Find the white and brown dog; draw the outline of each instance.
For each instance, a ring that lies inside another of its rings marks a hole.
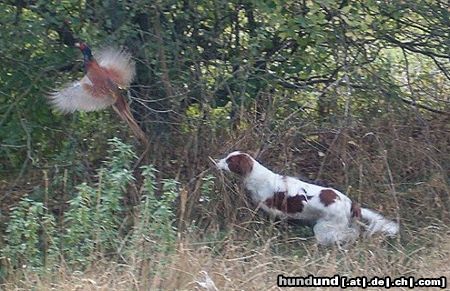
[[[231,153],[226,157],[217,162],[217,168],[243,176],[245,188],[250,191],[252,200],[265,211],[278,217],[305,220],[314,223],[313,231],[319,244],[327,245],[335,243],[340,244],[356,240],[360,233],[360,228],[356,220],[360,219],[368,223],[366,232],[368,236],[378,232],[383,233],[388,236],[395,236],[399,230],[398,224],[369,209],[362,208],[344,194],[332,188],[328,188],[305,182],[293,177],[283,176],[275,173],[263,166],[248,154],[237,151]]]

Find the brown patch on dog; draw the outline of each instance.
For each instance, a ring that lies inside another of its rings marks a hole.
[[[359,204],[360,203],[354,202],[352,200],[351,210],[350,208],[351,212],[351,217],[356,217],[354,218],[360,219],[362,214],[361,213],[361,208]]]
[[[338,195],[332,190],[330,189],[324,189],[326,190],[322,190],[319,195],[320,200],[324,205],[326,207],[330,205],[335,202],[336,199],[339,199]]]
[[[276,208],[280,210],[282,210],[284,207],[286,203],[285,198],[285,192],[275,192],[271,198],[266,199],[264,203],[269,207],[272,208]]]
[[[271,208],[275,208],[283,212],[290,213],[297,213],[302,212],[304,206],[302,201],[307,201],[305,196],[300,194],[293,196],[287,196],[285,192],[275,192],[271,198],[266,199],[264,203]]]
[[[233,156],[232,156],[226,160],[227,163],[230,170],[231,171],[239,175],[245,176],[249,174],[252,170],[253,166],[253,162],[251,158],[248,155],[244,154],[238,154]]]

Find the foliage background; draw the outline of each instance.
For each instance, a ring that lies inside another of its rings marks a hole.
[[[448,243],[450,142],[449,78],[450,22],[447,1],[359,1],[219,0],[125,1],[67,0],[61,1],[9,0],[0,2],[0,199],[1,203],[0,278],[9,289],[40,284],[43,288],[57,284],[70,288],[78,284],[116,288],[193,288],[205,269],[219,288],[241,289],[245,286],[274,286],[277,273],[299,270],[331,275],[341,270],[347,274],[442,276],[450,248]],[[207,157],[218,158],[235,149],[248,151],[277,172],[328,181],[356,200],[402,222],[402,234],[396,242],[361,242],[345,256],[336,249],[316,249],[307,229],[270,221],[263,215],[256,215],[236,181],[218,174]],[[133,169],[133,164],[142,151],[128,130],[111,111],[62,115],[52,111],[46,99],[49,92],[82,75],[81,55],[73,46],[75,39],[82,39],[95,48],[112,45],[127,47],[137,62],[137,77],[129,91],[132,111],[150,140],[151,149],[145,158],[148,169]],[[50,280],[50,274],[59,273],[62,280]]]

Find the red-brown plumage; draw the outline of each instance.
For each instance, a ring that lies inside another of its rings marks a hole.
[[[129,125],[133,132],[143,144],[147,145],[148,143],[144,133],[134,119],[128,104],[123,94],[123,89],[129,86],[135,74],[134,63],[129,54],[123,51],[110,49],[106,50],[99,54],[99,62],[94,58],[89,47],[83,43],[79,43],[75,45],[82,51],[84,58],[84,66],[86,74],[80,81],[71,84],[60,91],[51,95],[51,101],[56,108],[64,112],[72,112],[77,110],[86,111],[100,110],[112,105],[114,109],[123,120]]]
[[[104,68],[99,66],[96,60],[91,60],[85,65],[87,74],[86,75],[92,83],[91,88],[93,96],[99,97],[110,94],[112,92],[118,90],[117,80],[121,77],[117,74],[112,74],[110,70]]]

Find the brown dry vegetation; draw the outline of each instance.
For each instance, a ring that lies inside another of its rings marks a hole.
[[[197,126],[196,132],[177,137],[178,152],[154,145],[155,150],[150,159],[161,170],[159,179],[178,171],[178,179],[182,181],[177,216],[178,236],[176,251],[168,254],[155,252],[155,244],[163,243],[143,237],[139,250],[115,259],[101,253],[92,254],[98,257],[84,270],[75,270],[65,265],[63,260],[46,274],[37,274],[26,269],[12,273],[2,285],[7,290],[36,289],[93,290],[203,289],[199,284],[207,274],[219,290],[255,290],[276,289],[276,274],[303,276],[310,274],[317,276],[385,276],[448,277],[450,260],[449,197],[448,171],[450,134],[447,120],[421,114],[419,123],[418,114],[405,114],[401,119],[396,113],[365,124],[357,122],[345,127],[324,126],[320,129],[305,122],[300,126],[287,123],[280,125],[276,132],[264,132],[267,128],[248,126],[227,136],[222,144],[216,134],[206,133],[207,127]],[[389,217],[400,220],[401,234],[395,239],[386,240],[380,237],[361,240],[344,250],[333,247],[318,247],[307,227],[272,221],[260,213],[255,213],[237,179],[231,176],[224,176],[213,168],[208,156],[217,158],[234,149],[246,150],[256,155],[261,162],[280,173],[325,179],[364,205],[382,212]],[[199,202],[203,196],[201,189],[202,179],[206,174],[214,174],[216,180],[210,201]],[[268,134],[273,135],[263,143],[261,137]],[[169,161],[185,161],[180,164]],[[129,195],[133,193],[131,185]]]
[[[34,287],[41,291],[53,288],[57,290],[147,290],[161,289],[166,290],[192,290],[199,287],[197,281],[203,281],[205,271],[219,290],[278,290],[276,283],[276,275],[306,276],[310,274],[317,276],[332,276],[337,275],[353,277],[360,276],[397,277],[401,276],[432,277],[450,276],[448,266],[450,262],[449,228],[440,224],[435,226],[409,232],[405,236],[412,238],[402,245],[397,242],[386,243],[379,240],[363,241],[346,251],[340,251],[335,248],[318,248],[311,240],[307,241],[294,236],[287,238],[285,234],[274,235],[272,231],[263,230],[263,237],[258,233],[243,236],[237,233],[243,228],[236,226],[237,231],[218,241],[206,244],[190,243],[188,239],[180,241],[176,254],[162,258],[156,255],[146,260],[134,259],[122,264],[113,263],[101,260],[84,272],[69,272],[63,268],[51,276],[39,277],[29,274],[16,285],[5,285],[6,289],[13,290],[28,289]],[[315,290],[324,290],[322,287]]]

